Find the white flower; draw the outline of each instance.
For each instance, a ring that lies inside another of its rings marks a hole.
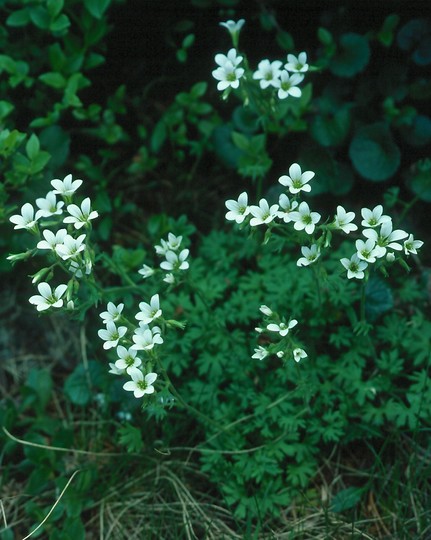
[[[255,348],[254,351],[255,351],[251,358],[255,359],[262,360],[267,357],[269,353],[268,352],[264,347],[260,346],[257,347],[259,348]]]
[[[64,260],[76,257],[77,255],[85,249],[85,245],[83,242],[86,235],[82,234],[77,239],[69,235],[65,236],[62,244],[57,244],[55,249],[58,255]]]
[[[175,270],[185,270],[189,268],[189,264],[186,260],[189,254],[189,249],[184,249],[178,254],[172,251],[168,251],[165,255],[167,261],[163,261],[160,265],[161,268],[168,271]]]
[[[115,363],[115,367],[120,371],[125,371],[130,375],[131,370],[138,367],[142,364],[142,360],[137,356],[137,351],[131,348],[127,349],[121,345],[117,347],[117,354],[119,358]]]
[[[221,22],[218,24],[226,28],[231,34],[237,32],[239,32],[245,23],[245,19],[240,19],[236,22],[232,20],[229,20],[225,22]]]
[[[285,70],[292,72],[299,73],[304,73],[308,71],[309,67],[307,63],[307,56],[306,52],[301,52],[297,57],[292,54],[288,54],[287,57],[288,62],[284,66]]]
[[[257,226],[263,224],[267,224],[271,222],[277,215],[278,208],[278,204],[275,204],[270,207],[266,199],[261,199],[258,206],[254,205],[250,206],[250,212],[254,217],[250,221],[250,226]]]
[[[391,263],[395,261],[395,254],[391,252],[388,252],[385,257],[387,262]]]
[[[424,243],[423,241],[418,240],[414,240],[414,238],[412,234],[410,234],[408,238],[404,241],[403,246],[405,254],[408,255],[411,253],[413,254],[417,254],[417,249],[420,249]]]
[[[261,305],[259,309],[263,314],[269,317],[273,314],[273,312],[269,307],[265,305]]]
[[[65,223],[72,223],[76,229],[79,229],[85,225],[89,224],[90,220],[94,219],[98,217],[98,211],[91,211],[91,203],[90,198],[86,197],[82,202],[80,207],[74,204],[67,205],[67,211],[69,212],[70,216],[65,217],[63,221]]]
[[[347,275],[348,279],[356,278],[360,279],[364,279],[364,271],[368,266],[367,262],[360,260],[356,252],[350,259],[344,258],[340,260],[342,264],[348,271]]]
[[[100,329],[98,332],[98,336],[106,342],[102,345],[104,349],[108,349],[113,348],[117,346],[120,339],[125,335],[127,331],[127,327],[123,326],[117,327],[113,321],[108,321],[106,324],[106,329]]]
[[[358,239],[355,244],[356,245],[357,253],[358,257],[368,263],[374,263],[379,253],[379,249],[375,249],[376,245],[375,241],[369,238],[365,243],[362,239]]]
[[[162,311],[160,308],[159,296],[160,295],[156,294],[151,297],[150,303],[141,302],[139,305],[140,312],[136,314],[135,318],[143,323],[148,324],[158,318],[162,316]]]
[[[267,330],[274,332],[278,332],[282,337],[286,336],[289,332],[289,330],[296,326],[298,324],[298,320],[292,319],[287,325],[281,321],[280,324],[271,323],[267,325]]]
[[[315,229],[315,225],[320,219],[321,215],[316,212],[311,212],[309,206],[304,200],[299,206],[298,211],[291,212],[291,218],[294,222],[294,228],[297,230],[304,230],[308,234],[312,234]]]
[[[341,230],[347,234],[358,229],[357,224],[351,223],[355,216],[355,212],[348,212],[341,206],[337,206],[337,213],[334,219],[334,224],[336,228]]]
[[[147,265],[144,264],[142,268],[143,269],[138,270],[138,273],[142,275],[144,279],[148,278],[149,277],[155,273],[155,270]]]
[[[72,175],[68,174],[63,180],[57,179],[52,180],[51,184],[54,188],[54,193],[60,195],[64,197],[69,197],[79,188],[83,181],[79,179],[72,181]]]
[[[167,241],[161,239],[161,245],[156,245],[155,248],[156,254],[160,255],[161,256],[165,256],[168,251],[170,251]]]
[[[62,212],[62,207],[64,206],[64,202],[62,201],[57,202],[55,192],[51,191],[47,193],[46,198],[40,198],[36,199],[36,204],[39,209],[36,213],[36,219],[39,219],[41,217],[48,217],[54,215],[60,215]]]
[[[92,262],[89,260],[85,261],[85,262],[84,266],[81,260],[79,263],[78,261],[72,260],[69,267],[69,271],[72,273],[79,279],[83,277],[83,269],[86,275],[88,275],[91,273],[92,267]]]
[[[241,224],[249,213],[250,209],[248,205],[248,196],[246,192],[242,192],[238,197],[238,201],[232,200],[227,200],[224,205],[228,208],[229,212],[226,213],[226,219],[229,220],[236,221],[236,223]]]
[[[282,62],[277,60],[277,61],[270,62],[267,58],[259,62],[257,71],[253,72],[253,79],[259,80],[260,88],[265,89],[270,86],[277,87],[277,81],[280,75]]]
[[[277,212],[277,217],[281,219],[286,223],[292,222],[291,216],[291,212],[298,207],[298,201],[290,201],[287,195],[283,193],[279,197],[279,205],[281,210]]]
[[[363,235],[367,238],[372,239],[376,244],[375,251],[376,249],[376,257],[383,257],[386,253],[387,247],[400,252],[404,247],[396,241],[408,238],[408,233],[402,230],[392,230],[392,220],[383,222],[380,228],[380,234],[374,229],[363,229]]]
[[[163,279],[163,281],[169,284],[171,284],[175,283],[175,277],[172,273],[167,273]]]
[[[215,56],[215,60],[219,67],[212,72],[213,77],[219,81],[217,85],[217,90],[224,90],[229,87],[235,88],[239,88],[239,79],[244,75],[244,69],[236,67],[243,61],[243,56],[237,56],[237,52],[235,48],[231,48],[226,56],[222,54],[218,54]]]
[[[278,351],[276,354],[277,357],[279,358],[283,358],[285,354],[284,351]]]
[[[307,183],[315,176],[315,173],[311,171],[306,171],[302,174],[301,167],[296,162],[289,167],[289,175],[284,175],[279,178],[279,183],[289,189],[290,193],[295,194],[301,192],[299,191],[310,192],[312,187]]]
[[[107,311],[103,312],[99,315],[102,319],[104,324],[106,324],[109,322],[116,322],[120,319],[122,311],[123,311],[124,305],[123,303],[116,305],[112,302],[108,302],[107,307]]]
[[[140,398],[147,394],[153,394],[155,390],[153,384],[157,378],[157,374],[152,372],[144,376],[143,372],[136,368],[135,368],[129,372],[132,380],[127,382],[123,385],[123,389],[127,391],[134,391],[134,398]]]
[[[36,307],[37,311],[43,311],[51,307],[63,307],[63,301],[61,298],[67,290],[67,285],[64,284],[58,285],[54,291],[51,290],[51,286],[47,282],[42,282],[37,286],[40,295],[35,295],[29,298],[29,302],[37,306]]]
[[[181,236],[176,237],[173,233],[169,232],[168,235],[168,239],[167,246],[169,250],[173,251],[177,251],[179,248],[181,244],[183,237]]]
[[[151,329],[144,323],[140,323],[139,327],[135,329],[134,334],[132,338],[135,344],[131,348],[135,350],[150,350],[154,348],[154,345],[163,343],[163,339],[160,334],[161,332],[160,328],[156,326]]]
[[[38,242],[37,247],[39,249],[45,249],[56,250],[56,246],[63,243],[67,235],[67,229],[60,229],[54,234],[51,230],[45,229],[42,234],[45,239]]]
[[[14,229],[26,229],[28,230],[34,228],[37,222],[38,217],[34,215],[34,210],[33,206],[29,203],[25,203],[21,208],[21,214],[14,215],[9,218],[11,222],[15,224]]]
[[[293,351],[293,355],[295,362],[299,362],[302,358],[304,358],[308,356],[306,352],[303,349],[299,348],[295,348]]]
[[[361,213],[363,220],[360,224],[364,227],[376,227],[386,222],[391,221],[391,217],[387,215],[383,215],[383,205],[378,205],[372,210],[365,208],[361,209]]]
[[[303,79],[303,75],[296,73],[290,75],[287,71],[283,70],[280,74],[280,79],[275,80],[274,85],[278,90],[278,99],[285,99],[290,95],[298,98],[302,95],[302,91],[296,86],[301,83]]]
[[[316,243],[309,248],[305,246],[300,248],[303,256],[297,262],[297,266],[301,267],[302,266],[307,266],[315,262],[320,256],[320,250]]]

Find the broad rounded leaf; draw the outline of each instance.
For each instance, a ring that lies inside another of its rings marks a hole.
[[[233,122],[236,129],[244,133],[252,134],[256,132],[258,128],[257,117],[255,113],[249,109],[242,106],[238,106],[234,111],[232,117]]]
[[[355,33],[346,33],[341,36],[338,49],[336,54],[331,61],[329,67],[332,73],[341,77],[352,77],[364,70],[369,61],[370,55],[370,50],[368,40],[364,37]]]
[[[422,200],[426,202],[431,202],[431,163],[429,163],[427,167],[425,161],[423,166],[416,167],[417,170],[410,172],[406,179],[406,183],[409,188],[416,195]]]
[[[377,123],[359,128],[350,144],[349,155],[355,168],[360,175],[369,180],[378,182],[386,180],[395,174],[399,167],[400,163],[400,150],[393,140],[391,133],[385,124],[381,123]]]
[[[365,308],[367,320],[374,322],[379,316],[392,308],[394,304],[392,292],[386,282],[377,277],[371,277],[366,285],[365,294]]]
[[[225,165],[231,168],[237,168],[240,157],[245,153],[235,145],[232,140],[232,136],[233,130],[231,126],[223,125],[215,128],[213,132],[212,139],[216,155],[218,156]]]
[[[427,116],[423,115],[417,115],[414,119],[411,125],[406,126],[402,126],[401,133],[403,137],[407,143],[413,146],[423,146],[429,144],[431,141],[431,118]]]
[[[323,146],[336,146],[342,143],[348,134],[350,126],[350,112],[348,107],[340,107],[334,114],[328,115],[316,115],[311,124],[311,133],[314,139]]]

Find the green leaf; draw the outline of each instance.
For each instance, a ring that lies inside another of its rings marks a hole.
[[[67,377],[64,386],[64,390],[67,397],[73,404],[82,406],[88,404],[94,393],[93,389],[90,385],[96,385],[101,382],[103,375],[103,368],[97,361],[88,361],[88,370],[87,372],[83,364],[79,364],[75,369],[72,374]]]
[[[41,6],[36,7],[32,7],[30,11],[30,17],[35,26],[41,29],[48,29],[50,24],[50,18],[47,10]]]
[[[393,140],[392,136],[386,124],[381,123],[377,123],[359,128],[349,146],[349,156],[357,172],[366,179],[378,182],[386,180],[395,174],[399,167],[400,163],[400,150]]]
[[[319,27],[317,32],[317,36],[319,40],[323,45],[328,46],[332,45],[334,41],[333,38],[332,34],[326,29],[322,27]]]
[[[232,141],[232,136],[233,130],[231,126],[227,125],[222,125],[215,128],[212,135],[212,139],[214,146],[215,153],[226,166],[232,168],[236,168],[239,160],[243,153]]]
[[[336,146],[341,144],[346,138],[350,128],[350,122],[351,118],[349,105],[348,106],[340,107],[331,115],[316,115],[313,120],[311,126],[311,133],[314,139],[323,146]]]
[[[331,511],[337,513],[354,508],[359,502],[362,496],[363,488],[351,487],[339,491],[336,495],[332,500],[330,508]]]
[[[431,143],[431,118],[427,116],[423,115],[416,115],[410,125],[402,125],[400,132],[407,143],[413,146],[423,146],[427,145]]]
[[[97,19],[101,19],[111,2],[111,0],[86,0],[84,6],[89,11],[91,15]]]
[[[422,66],[431,63],[431,24],[426,18],[417,18],[409,21],[398,31],[397,40],[398,46],[403,50],[408,51],[412,51],[412,58],[415,63]]]
[[[27,8],[15,11],[7,18],[6,22],[7,26],[18,27],[27,25],[30,21],[30,10]]]
[[[142,435],[141,430],[129,424],[120,427],[118,431],[119,437],[119,443],[127,448],[127,452],[132,453],[137,453],[141,451],[144,447],[144,443],[142,439]]]
[[[48,0],[47,3],[47,7],[49,14],[52,19],[55,19],[60,13],[63,8],[64,4],[64,0]]]
[[[39,77],[40,80],[47,85],[57,89],[65,88],[67,82],[64,76],[59,73],[55,72],[46,72],[48,73],[41,74]]]
[[[40,145],[38,137],[34,134],[32,134],[27,142],[25,147],[27,156],[31,160],[35,159],[38,154],[40,150]]]
[[[365,294],[365,307],[367,319],[371,322],[374,322],[379,316],[392,308],[394,304],[392,292],[389,286],[381,279],[377,277],[371,277],[366,285]]]
[[[370,50],[368,40],[364,37],[355,33],[346,33],[341,36],[339,46],[335,55],[331,60],[329,67],[330,71],[334,74],[341,77],[352,77],[364,70],[369,61],[370,55]]]
[[[0,119],[4,119],[7,116],[13,111],[15,107],[13,104],[3,100],[0,100]]]
[[[53,33],[60,34],[64,33],[65,30],[70,27],[71,23],[69,18],[65,14],[61,14],[55,21],[51,22],[49,28]]]
[[[422,200],[427,202],[431,202],[431,159],[426,159],[416,163],[414,167],[412,167],[406,179],[406,183],[410,190]]]
[[[167,138],[167,131],[166,124],[162,118],[156,125],[152,133],[150,142],[151,150],[156,153],[160,151]]]
[[[187,51],[184,49],[180,49],[176,51],[176,56],[179,62],[181,63],[185,63],[187,59]]]
[[[248,134],[252,134],[256,132],[258,128],[257,117],[255,113],[249,107],[237,106],[234,111],[232,117],[233,122],[236,128],[242,132]]]
[[[277,33],[276,38],[277,43],[283,50],[288,51],[292,51],[294,48],[294,41],[292,35],[288,32],[283,30],[279,30]]]
[[[52,386],[53,386],[50,371],[47,369],[31,369],[28,375],[26,383],[27,387],[32,389],[36,394],[38,398],[38,403],[42,409],[46,407],[51,398]]]
[[[197,99],[201,97],[205,94],[207,90],[208,84],[207,82],[200,82],[193,85],[193,86],[190,91],[190,94],[196,99]]]
[[[394,37],[394,33],[397,26],[400,20],[399,15],[395,14],[389,14],[385,19],[382,26],[377,35],[378,39],[384,46],[388,47],[392,44]]]
[[[190,48],[193,44],[195,40],[195,35],[193,34],[189,34],[183,39],[182,44],[182,48],[186,49]]]
[[[51,156],[48,152],[42,151],[40,151],[31,162],[29,170],[29,174],[33,175],[38,173],[42,171],[50,160]]]

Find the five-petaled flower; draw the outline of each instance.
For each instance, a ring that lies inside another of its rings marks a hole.
[[[215,60],[219,67],[211,72],[214,78],[219,81],[217,85],[217,90],[224,90],[229,87],[235,88],[239,88],[239,80],[244,74],[244,69],[237,66],[243,61],[243,56],[237,56],[237,52],[235,48],[231,48],[227,55],[219,54],[215,55]]]
[[[302,93],[301,89],[297,85],[301,83],[303,79],[303,75],[294,72],[291,76],[288,71],[284,70],[280,74],[280,78],[274,81],[276,89],[278,88],[278,99],[284,99],[290,96],[298,98],[301,97]]]
[[[178,254],[172,251],[167,251],[165,255],[166,260],[161,263],[160,266],[163,269],[168,271],[185,270],[189,268],[189,264],[186,260],[189,254],[189,249],[184,249]]]
[[[238,201],[232,200],[226,200],[225,205],[229,211],[227,212],[225,216],[227,220],[236,221],[236,223],[241,224],[249,213],[250,209],[248,205],[248,196],[246,192],[242,192],[238,197]]]
[[[408,238],[405,240],[403,244],[404,252],[406,255],[413,254],[417,254],[417,249],[420,249],[424,243],[423,241],[419,240],[415,240],[412,234],[410,234]]]
[[[75,238],[70,235],[66,235],[63,240],[63,244],[57,244],[55,249],[58,255],[64,260],[65,260],[77,257],[80,252],[84,251],[85,247],[84,240],[87,235],[83,234]]]
[[[378,205],[372,210],[365,208],[361,209],[361,213],[363,220],[360,224],[364,227],[376,227],[386,222],[392,221],[389,215],[383,215],[383,205]]]
[[[334,219],[334,224],[335,228],[341,230],[347,234],[358,229],[357,224],[351,223],[355,217],[355,212],[348,212],[341,206],[337,206],[337,211],[336,215]]]
[[[123,303],[116,305],[112,302],[108,302],[107,307],[107,311],[103,312],[99,315],[102,319],[104,324],[106,324],[109,322],[116,322],[120,319],[122,311],[123,311],[124,305]]]
[[[40,295],[35,295],[30,297],[29,302],[35,305],[38,311],[43,311],[48,309],[51,307],[56,307],[58,308],[63,306],[63,299],[61,298],[67,290],[67,285],[63,284],[57,286],[53,292],[50,285],[46,282],[42,282],[37,286]]]
[[[397,251],[401,251],[404,247],[396,240],[402,240],[408,237],[408,233],[400,229],[392,231],[392,220],[382,223],[379,234],[375,229],[363,229],[363,235],[367,238],[373,240],[376,244],[375,248],[376,257],[382,257],[386,254],[387,248]]]
[[[302,358],[304,358],[308,356],[306,352],[301,348],[295,348],[293,351],[293,355],[295,362],[299,362]]]
[[[119,345],[117,348],[117,354],[119,358],[115,363],[115,367],[116,367],[118,371],[122,372],[126,371],[129,375],[133,369],[138,367],[142,364],[142,360],[137,356],[137,351],[131,348],[127,349],[123,346]]]
[[[357,254],[359,258],[369,263],[374,263],[379,255],[379,249],[376,250],[376,244],[374,240],[368,238],[365,242],[359,238],[355,244],[357,250]]]
[[[266,199],[261,199],[258,206],[254,205],[250,206],[250,212],[254,217],[250,221],[250,226],[257,226],[263,224],[267,224],[271,222],[277,216],[277,212],[279,207],[278,204],[275,204],[270,207]]]
[[[131,348],[134,350],[149,350],[153,349],[155,345],[162,344],[163,340],[160,328],[156,326],[151,329],[149,327],[147,324],[141,322],[138,328],[136,328],[132,337],[134,344]]]
[[[307,266],[315,262],[320,256],[320,249],[317,244],[313,244],[309,247],[305,246],[301,247],[301,251],[303,256],[297,262],[297,266],[301,267],[302,266]]]
[[[291,212],[295,210],[298,206],[298,201],[290,201],[286,194],[282,193],[279,197],[279,205],[280,209],[277,213],[277,217],[281,219],[286,223],[292,222],[291,216]]]
[[[279,324],[273,323],[268,324],[266,329],[272,332],[277,332],[283,337],[287,335],[292,328],[296,326],[299,322],[295,319],[291,319],[288,324],[281,322]]]
[[[347,270],[347,275],[348,279],[356,278],[359,279],[363,279],[365,274],[364,275],[364,271],[367,267],[368,263],[360,259],[356,253],[350,259],[346,258],[341,259],[340,261]]]
[[[254,349],[254,353],[252,356],[253,360],[254,359],[262,360],[267,357],[269,353],[264,347],[260,346],[258,346],[258,347]]]
[[[35,228],[37,221],[38,217],[34,215],[34,210],[33,206],[29,203],[25,203],[21,209],[21,214],[14,215],[9,218],[11,222],[15,224],[14,229],[24,229],[31,230]]]
[[[266,89],[270,86],[277,87],[278,81],[281,73],[281,69],[282,62],[277,60],[272,62],[270,62],[267,58],[259,62],[257,71],[253,72],[253,79],[259,80],[259,84],[262,89]]]
[[[316,174],[312,171],[306,171],[302,174],[301,167],[296,162],[289,167],[289,175],[284,175],[279,178],[279,183],[289,189],[290,193],[295,194],[299,193],[300,191],[309,192],[311,191],[311,187],[308,183]]]
[[[159,296],[160,295],[156,294],[151,297],[150,303],[142,302],[138,305],[140,310],[136,315],[136,319],[143,322],[144,324],[148,324],[161,317],[162,313],[160,306]]]
[[[321,215],[316,212],[311,212],[309,207],[307,203],[304,201],[299,204],[298,211],[291,212],[290,216],[293,222],[294,220],[294,228],[297,230],[304,230],[308,234],[313,234],[316,225],[320,219]]]
[[[91,203],[90,198],[86,197],[82,202],[81,207],[77,206],[79,205],[71,204],[67,206],[67,210],[70,215],[64,218],[63,223],[72,223],[76,229],[80,229],[85,225],[89,225],[91,220],[98,217],[98,212],[94,210],[93,212],[91,209]]]
[[[98,336],[106,342],[102,345],[104,349],[108,349],[113,348],[117,346],[120,339],[125,335],[127,331],[127,327],[123,326],[116,327],[115,323],[112,321],[108,321],[106,324],[106,329],[100,329],[98,332]]]
[[[284,65],[284,69],[291,72],[298,73],[304,73],[308,71],[309,67],[307,63],[307,56],[306,52],[300,52],[297,58],[294,54],[287,54],[287,60],[288,62]]]
[[[45,240],[38,241],[37,248],[39,249],[43,249],[56,250],[57,245],[62,244],[67,235],[67,229],[60,229],[55,233],[54,233],[48,229],[44,229],[42,233]]]
[[[133,368],[128,372],[132,379],[132,380],[127,382],[123,385],[123,389],[127,391],[134,391],[134,398],[140,398],[147,394],[153,394],[155,390],[153,384],[157,378],[157,374],[152,372],[149,373],[144,376],[143,372],[137,368]]]
[[[64,205],[64,201],[56,201],[56,195],[53,191],[47,192],[46,198],[36,198],[36,204],[39,209],[36,213],[36,219],[43,217],[49,217],[55,215],[59,215],[63,212],[62,208]]]
[[[52,179],[51,184],[54,188],[54,194],[58,194],[64,197],[68,198],[75,193],[75,191],[82,185],[82,180],[78,179],[72,181],[72,175],[68,174],[63,180],[57,179]]]

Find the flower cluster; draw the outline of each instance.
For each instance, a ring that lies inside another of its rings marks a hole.
[[[157,378],[157,374],[152,371],[152,367],[154,359],[154,347],[163,343],[161,327],[153,324],[157,321],[163,322],[159,294],[151,296],[150,303],[144,302],[139,303],[139,310],[134,317],[138,322],[137,326],[129,322],[123,315],[124,303],[116,305],[110,301],[107,306],[107,311],[103,311],[100,315],[106,328],[98,330],[98,336],[104,341],[103,349],[116,349],[116,361],[109,364],[111,373],[115,375],[127,375],[131,378],[122,387],[127,391],[133,391],[135,397],[140,398],[146,394],[152,394],[156,391],[153,385]],[[146,356],[145,361],[139,356],[138,351]]]
[[[51,182],[52,190],[48,192],[44,198],[37,198],[34,205],[26,202],[21,209],[21,213],[11,216],[10,220],[14,225],[14,229],[25,229],[39,238],[36,248],[26,253],[11,255],[7,258],[13,262],[35,254],[39,251],[46,251],[52,264],[33,275],[33,283],[38,283],[39,295],[35,295],[30,298],[30,302],[35,305],[38,311],[44,311],[52,307],[60,308],[64,305],[63,297],[66,293],[67,307],[72,308],[73,304],[70,298],[70,293],[75,279],[79,279],[91,273],[94,258],[92,251],[87,244],[87,233],[91,228],[91,221],[98,217],[98,212],[91,209],[91,200],[87,197],[78,205],[72,203],[72,198],[83,181],[79,179],[73,180],[71,173],[62,180],[54,178]],[[68,284],[60,284],[53,291],[48,282],[40,281],[45,277],[51,278],[55,268],[60,268],[69,275]]]
[[[167,272],[162,280],[171,285],[176,282],[176,277],[179,273],[188,269],[190,264],[187,260],[189,253],[189,249],[181,249],[181,245],[183,238],[182,236],[176,236],[170,232],[166,241],[162,239],[160,245],[156,245],[155,248],[156,254],[164,259],[160,264],[161,269]],[[148,278],[156,273],[156,269],[144,264],[142,268],[138,271],[144,279]]]
[[[281,176],[277,181],[286,188],[286,193],[280,194],[278,202],[271,205],[264,197],[259,201],[259,205],[248,205],[248,196],[246,192],[241,193],[238,200],[228,200],[225,204],[227,208],[226,219],[237,223],[243,226],[247,224],[251,227],[267,225],[269,229],[278,226],[277,220],[292,224],[295,231],[302,231],[312,238],[310,245],[301,246],[302,257],[297,260],[297,266],[302,267],[311,265],[319,259],[323,249],[329,246],[333,230],[349,234],[358,230],[358,226],[354,223],[355,213],[338,206],[332,221],[318,226],[322,215],[311,210],[307,202],[298,200],[301,192],[309,193],[311,189],[310,182],[316,174],[311,171],[302,172],[300,165],[294,162],[289,168],[289,174]],[[363,233],[365,240],[358,238],[355,243],[356,251],[350,259],[344,258],[339,261],[347,271],[347,278],[364,279],[367,266],[385,257],[388,262],[396,260],[394,251],[403,252],[406,256],[417,253],[423,242],[414,239],[413,235],[401,230],[394,230],[391,217],[383,214],[383,208],[380,204],[372,210],[365,208],[361,209]]]
[[[260,335],[267,333],[271,336],[275,336],[279,338],[279,342],[273,343],[268,347],[259,346],[255,348],[252,358],[262,360],[273,353],[279,358],[286,358],[290,356],[297,362],[308,356],[302,348],[298,347],[291,335],[290,330],[294,328],[298,323],[297,319],[292,319],[285,321],[275,312],[265,305],[260,306],[261,313],[265,316],[263,327],[258,327],[254,330]]]
[[[279,60],[271,61],[267,59],[260,60],[256,71],[248,73],[242,65],[244,57],[238,54],[237,50],[240,31],[245,22],[243,18],[236,22],[231,20],[220,24],[227,28],[232,38],[233,46],[226,55],[218,53],[215,57],[215,61],[218,66],[212,73],[213,77],[218,80],[217,89],[221,91],[231,88],[235,89],[239,88],[241,78],[249,81],[258,81],[261,90],[271,89],[281,101],[290,96],[298,98],[303,94],[298,85],[304,80],[304,73],[308,71],[307,56],[306,52],[301,52],[297,57],[292,54],[287,54],[287,63]]]

